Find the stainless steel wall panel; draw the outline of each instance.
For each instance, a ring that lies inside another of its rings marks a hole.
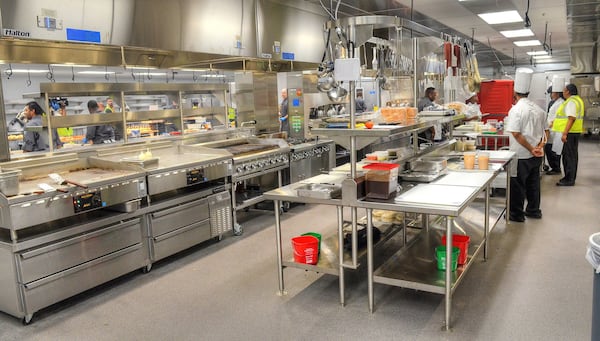
[[[257,0],[256,28],[257,32],[257,51],[258,57],[265,53],[272,54],[273,60],[281,60],[283,52],[294,53],[294,60],[309,62],[320,62],[325,48],[323,29],[327,19],[320,10],[314,8],[300,2],[291,2],[285,5],[269,0]],[[281,43],[281,53],[276,53],[273,48],[275,40]]]
[[[243,122],[256,121],[255,129],[256,133],[269,133],[279,131],[278,110],[278,100],[279,96],[277,88],[277,77],[275,73],[261,73],[239,72],[235,74],[236,87],[234,96],[237,112],[237,121],[239,126]]]

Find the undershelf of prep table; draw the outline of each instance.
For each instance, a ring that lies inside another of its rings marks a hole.
[[[435,257],[435,247],[442,245],[441,238],[446,232],[445,218],[440,216],[431,216],[429,229],[423,229],[411,239],[407,243],[406,247],[400,243],[395,245],[393,240],[378,247],[397,250],[374,271],[374,282],[379,283],[441,294],[445,294],[445,271],[437,270],[437,261]],[[453,234],[467,234],[470,238],[468,257],[466,264],[459,266],[456,271],[452,273],[452,292],[453,292],[483,247],[484,243],[484,218],[483,205],[473,203],[460,216],[456,218],[453,227]],[[492,206],[490,210],[490,231],[504,211],[502,207]]]

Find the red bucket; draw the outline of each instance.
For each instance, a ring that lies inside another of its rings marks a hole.
[[[292,244],[294,251],[294,258],[295,262],[315,265],[318,261],[319,241],[315,236],[306,235],[308,236],[300,236],[292,238]]]
[[[466,235],[452,235],[452,246],[460,248],[460,253],[458,259],[458,265],[463,265],[466,263],[468,256],[468,250],[470,239],[470,237]],[[442,235],[442,245],[446,245],[446,235]]]

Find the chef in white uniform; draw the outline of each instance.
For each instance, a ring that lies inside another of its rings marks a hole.
[[[469,121],[473,120],[480,121],[482,117],[482,114],[480,109],[480,105],[478,99],[477,93],[472,92],[466,95],[465,102],[467,108],[465,112],[465,121]]]
[[[542,218],[542,213],[540,209],[540,170],[543,160],[543,150],[546,140],[546,130],[548,129],[545,111],[528,98],[533,70],[526,68],[517,68],[515,78],[514,89],[515,105],[509,110],[505,130],[509,134],[510,142],[510,150],[516,153],[518,160],[516,177],[511,173],[510,190],[510,220],[518,222],[524,222],[526,217],[538,219]],[[525,200],[528,201],[525,207]]]
[[[561,153],[563,144],[561,140],[561,134],[551,130],[555,119],[557,110],[564,101],[562,93],[564,87],[565,81],[563,77],[554,76],[552,82],[552,86],[550,95],[553,102],[548,111],[547,120],[548,126],[550,129],[548,132],[549,134],[547,139],[548,141],[544,149],[548,163],[550,169],[545,173],[549,175],[561,174],[561,169],[560,165],[561,159]]]

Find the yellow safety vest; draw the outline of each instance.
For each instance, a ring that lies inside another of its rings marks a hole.
[[[575,102],[577,115],[575,121],[570,129],[569,133],[583,133],[583,119],[585,110],[584,109],[584,103],[580,96],[572,95],[559,106],[556,113],[556,117],[554,121],[552,130],[558,132],[564,132],[568,121],[568,117],[564,111],[566,106],[570,101]]]

